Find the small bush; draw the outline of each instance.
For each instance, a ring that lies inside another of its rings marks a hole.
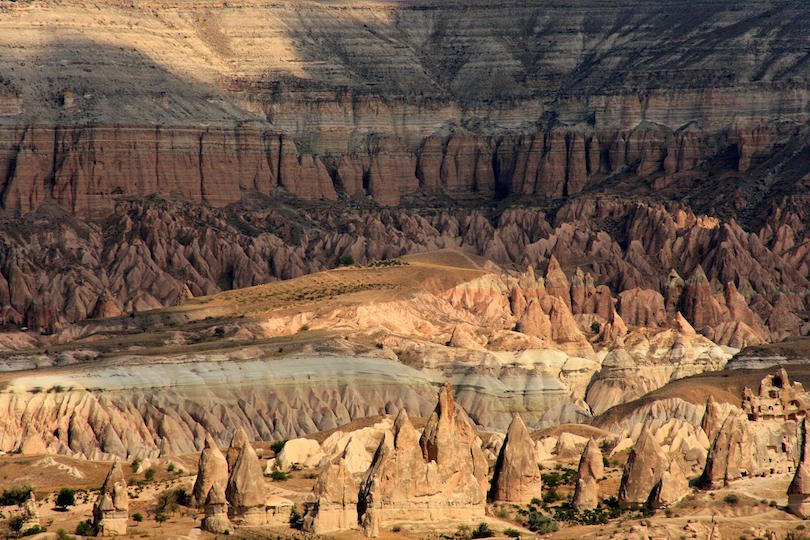
[[[154,468],[150,467],[144,471],[144,476],[147,481],[149,481],[153,480],[155,475],[155,471]]]
[[[74,533],[80,536],[96,536],[98,532],[97,528],[93,522],[89,519],[83,521],[78,524]]]
[[[181,488],[164,490],[157,498],[155,511],[159,514],[167,514],[175,512],[179,506],[190,506],[190,498],[185,489]]]
[[[527,527],[533,532],[540,534],[549,534],[557,531],[559,527],[556,521],[547,516],[541,514],[535,511],[530,511],[528,517]]]
[[[133,460],[131,464],[131,470],[134,472],[136,472],[140,466],[141,462],[141,460],[136,458],[136,459]]]
[[[480,522],[477,528],[473,530],[471,535],[473,539],[482,538],[489,538],[495,535],[494,533],[485,522]]]
[[[139,512],[137,512],[132,515],[134,521],[139,523],[143,521],[143,515]]]
[[[398,525],[396,525],[392,527],[391,531],[397,533],[401,532],[401,527]]]
[[[168,520],[168,516],[164,513],[159,513],[155,515],[154,519],[157,523],[161,524],[167,521]]]
[[[276,454],[280,453],[286,443],[286,440],[277,440],[279,441],[275,441],[271,444],[271,448],[274,452]]]
[[[175,466],[173,463],[169,463],[167,467],[167,471],[169,472],[173,472],[175,470]]]
[[[530,502],[531,505],[540,506],[542,505],[542,501],[539,499],[535,497],[536,498],[532,498]]]
[[[602,456],[603,467],[605,468],[609,468],[610,467],[610,463],[606,456]]]
[[[270,476],[273,481],[285,481],[289,478],[287,474],[283,471],[277,470],[272,471],[272,472]]]
[[[592,333],[597,333],[599,332],[601,327],[599,322],[597,321],[593,321],[590,326],[590,329]]]
[[[8,489],[4,489],[0,497],[0,506],[9,506],[14,505],[21,506],[29,499],[32,489],[30,486],[24,486],[20,487],[13,487]]]
[[[56,540],[76,540],[76,537],[75,537],[68,535],[65,529],[59,529],[56,533]]]
[[[24,517],[21,515],[15,515],[8,519],[7,523],[10,529],[15,532],[19,532],[21,529],[24,522]]]
[[[351,255],[344,255],[339,258],[340,265],[345,266],[350,266],[355,264],[355,261]]]
[[[58,493],[56,500],[56,506],[66,511],[68,507],[75,505],[76,501],[75,496],[75,490],[69,488],[63,487]]]
[[[512,538],[520,538],[520,532],[513,528],[508,528],[503,531],[503,532],[505,536]]]
[[[20,536],[23,537],[31,536],[44,532],[44,529],[38,525],[34,525],[34,526],[24,530],[20,533]]]
[[[297,508],[293,506],[290,512],[289,521],[289,526],[293,529],[298,530],[302,529],[303,525],[303,517],[297,509]]]
[[[457,528],[456,537],[464,539],[470,539],[471,535],[469,526],[465,524],[460,524]]]
[[[739,497],[735,494],[727,494],[723,499],[724,502],[731,505],[736,505],[739,501]]]

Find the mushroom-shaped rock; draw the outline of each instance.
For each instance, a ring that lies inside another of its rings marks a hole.
[[[496,462],[491,491],[491,498],[496,501],[520,503],[528,503],[534,498],[540,498],[542,494],[542,478],[537,464],[534,443],[524,423],[519,415],[515,414],[509,427],[503,444]]]
[[[197,477],[192,492],[193,502],[197,505],[202,505],[205,501],[212,485],[217,483],[224,487],[227,483],[228,479],[228,463],[225,457],[219,449],[210,434],[206,433],[204,447],[199,459]]]
[[[660,481],[656,485],[650,495],[648,503],[651,507],[656,508],[667,507],[675,504],[684,498],[690,491],[688,480],[685,475],[681,467],[676,460],[671,460],[667,469],[663,474]]]
[[[649,430],[644,426],[629,455],[623,471],[618,498],[619,504],[623,505],[640,504],[647,501],[654,487],[660,480],[668,464],[667,457]]]
[[[206,531],[217,534],[225,534],[229,532],[232,527],[227,511],[227,500],[224,489],[219,483],[215,482],[211,485],[204,503],[204,510],[205,514],[201,524],[201,528]]]
[[[226,452],[226,457],[229,471],[232,470],[244,446],[250,442],[247,434],[244,429],[240,426],[235,431],[229,447]]]
[[[586,445],[581,457],[579,464],[574,495],[572,503],[574,507],[579,510],[592,509],[596,507],[598,503],[598,482],[604,474],[604,468],[603,457],[597,444],[592,438]]]
[[[801,424],[801,451],[799,464],[787,491],[788,497],[788,507],[791,513],[804,519],[810,518],[810,437],[808,437],[808,420],[806,417]]]
[[[229,516],[232,522],[238,525],[262,525],[266,522],[265,509],[265,499],[263,473],[258,457],[250,444],[246,443],[243,447],[229,476],[226,492],[226,497],[229,504]]]
[[[112,466],[105,479],[93,508],[94,523],[101,536],[111,536],[126,535],[128,516],[128,498],[127,487],[120,461],[116,461]]]

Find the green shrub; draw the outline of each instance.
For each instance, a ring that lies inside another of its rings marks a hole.
[[[69,488],[63,487],[58,493],[56,500],[56,506],[66,511],[68,507],[75,505],[76,501],[75,496],[75,490]]]
[[[477,528],[473,530],[471,534],[472,538],[476,539],[481,538],[489,538],[495,535],[494,533],[485,522],[480,522]]]
[[[153,480],[155,475],[155,471],[154,468],[150,467],[144,471],[144,476],[147,481],[149,481]]]
[[[173,463],[169,463],[167,467],[167,471],[169,472],[173,472],[175,470],[175,466]]]
[[[56,535],[56,540],[76,540],[76,537],[75,537],[68,535],[65,529],[58,529]]]
[[[275,441],[271,444],[271,448],[274,452],[276,454],[280,453],[286,443],[286,440],[277,440],[279,441]]]
[[[80,536],[96,536],[98,532],[98,529],[92,521],[88,519],[83,521],[78,524],[74,533]]]
[[[7,506],[14,505],[21,506],[29,499],[32,489],[30,486],[24,486],[20,487],[13,487],[8,489],[4,489],[0,497],[0,506]]]
[[[184,488],[177,488],[175,489],[168,489],[159,494],[156,503],[155,512],[166,514],[175,512],[179,506],[190,506],[190,497]]]
[[[355,264],[355,261],[351,255],[344,255],[339,258],[340,265],[345,266],[350,266]]]
[[[139,512],[137,512],[133,514],[133,520],[138,523],[143,521],[143,515]]]
[[[536,511],[530,511],[528,517],[527,526],[531,531],[541,535],[556,532],[559,527],[555,520]]]
[[[19,532],[24,524],[24,517],[21,515],[15,515],[8,519],[7,523],[10,529],[15,532]]]
[[[739,497],[735,494],[731,493],[724,496],[723,501],[728,504],[732,505],[736,505],[739,501]]]
[[[283,471],[277,470],[273,470],[270,476],[273,481],[284,481],[288,480],[288,474]]]
[[[512,538],[520,538],[520,532],[513,528],[508,528],[503,531],[503,532],[505,536]]]
[[[157,513],[154,518],[157,523],[161,524],[167,521],[168,520],[168,516],[164,513]]]
[[[34,526],[24,530],[20,533],[20,536],[23,537],[31,536],[44,532],[44,531],[45,530],[38,525],[34,525]]]
[[[592,333],[597,333],[599,332],[601,327],[599,322],[597,321],[593,321],[590,326],[590,329]]]

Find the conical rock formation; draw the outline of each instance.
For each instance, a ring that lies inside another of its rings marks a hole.
[[[486,500],[487,465],[481,447],[481,441],[474,433],[465,413],[454,403],[451,386],[447,383],[439,393],[439,403],[428,421],[420,438],[403,408],[395,421],[393,434],[388,431],[380,444],[360,487],[357,511],[366,536],[378,536],[380,528],[398,521],[455,521],[472,522],[483,517]]]
[[[717,489],[752,473],[754,468],[753,459],[754,451],[752,442],[748,435],[747,421],[743,415],[736,415],[732,414],[725,419],[708,453],[705,467],[700,480],[700,485],[707,489]]]
[[[240,425],[235,431],[230,444],[226,452],[226,457],[229,471],[231,471],[235,465],[236,461],[240,454],[243,447],[250,442],[247,434],[243,428]]]
[[[809,420],[805,417],[801,426],[801,451],[799,464],[787,491],[788,497],[788,507],[791,513],[804,519],[810,518],[810,438],[808,435]]]
[[[530,435],[521,417],[515,414],[508,429],[505,441],[501,447],[495,467],[492,483],[491,498],[496,501],[520,503],[527,503],[534,498],[540,498],[542,494],[542,479],[536,460],[535,447]]]
[[[653,488],[658,484],[669,462],[666,455],[648,429],[644,427],[628,457],[622,476],[618,498],[620,505],[640,504],[647,501]]]
[[[586,445],[580,460],[578,470],[575,490],[572,504],[577,510],[592,509],[598,505],[598,482],[604,474],[604,468],[603,457],[597,444],[592,438]]]
[[[256,453],[249,443],[245,443],[232,469],[227,483],[226,496],[229,506],[229,517],[236,525],[262,525],[266,522],[265,509],[265,500],[263,472]]]
[[[219,449],[210,434],[206,433],[204,447],[199,459],[197,477],[192,492],[193,502],[197,505],[202,505],[206,499],[212,485],[217,483],[224,487],[227,483],[228,479],[228,463],[225,457]]]
[[[358,514],[357,510],[358,494],[358,487],[357,483],[347,468],[345,458],[341,456],[335,460],[324,459],[321,464],[321,469],[314,490],[316,501],[305,517],[304,522],[304,529],[308,532],[319,534],[342,530],[358,528]]]
[[[120,461],[116,461],[111,468],[101,488],[93,509],[94,522],[101,536],[111,536],[126,535],[127,531],[128,511],[129,506],[127,488]]]

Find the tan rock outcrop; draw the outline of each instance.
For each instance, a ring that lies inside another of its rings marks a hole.
[[[205,499],[204,504],[204,516],[201,523],[201,528],[206,531],[216,534],[228,534],[233,527],[229,519],[227,510],[228,506],[226,495],[224,490],[220,484],[215,482],[211,486]]]
[[[33,491],[32,491],[23,506],[23,510],[21,515],[23,519],[20,531],[26,531],[41,526],[40,522],[40,518],[35,497]]]
[[[678,463],[676,459],[671,459],[668,467],[663,473],[660,480],[653,489],[650,495],[648,502],[653,508],[667,507],[675,504],[684,498],[690,491],[688,480],[681,467]]]
[[[557,259],[553,254],[549,259],[548,265],[545,277],[545,288],[549,295],[556,297],[562,300],[570,312],[571,307],[570,284]]]
[[[593,509],[598,505],[599,499],[599,490],[598,481],[602,479],[604,472],[603,456],[595,440],[591,439],[588,442],[583,452],[579,463],[572,505],[578,510]]]
[[[810,437],[808,433],[808,424],[810,421],[805,417],[801,424],[801,449],[799,462],[792,480],[787,490],[788,500],[788,507],[791,513],[803,519],[810,517]]]
[[[225,457],[220,450],[209,433],[206,433],[205,437],[204,446],[199,458],[197,476],[192,491],[192,500],[197,506],[202,506],[211,490],[212,485],[216,483],[223,487],[227,485],[229,474],[228,463]]]
[[[729,414],[718,431],[707,456],[706,464],[700,479],[700,485],[707,489],[717,489],[754,472],[753,449],[748,433],[747,421],[744,416],[736,414]]]
[[[361,524],[366,535],[377,536],[381,528],[398,521],[430,521],[445,520],[470,522],[483,516],[486,499],[487,465],[481,450],[481,442],[474,433],[465,414],[454,403],[451,386],[447,383],[440,392],[436,410],[429,419],[421,436],[413,427],[405,411],[401,410],[395,422],[393,434],[387,433],[378,448],[371,465],[360,487],[358,510]]]
[[[276,468],[283,471],[288,471],[296,466],[304,468],[312,468],[318,466],[325,456],[316,440],[303,438],[288,440],[276,458]]]
[[[624,506],[634,504],[641,504],[647,501],[654,487],[659,483],[664,472],[667,468],[669,460],[649,430],[644,426],[629,455],[623,471],[618,497],[619,503]]]
[[[230,473],[225,493],[229,506],[228,515],[233,524],[253,526],[262,525],[266,523],[264,483],[263,471],[255,451],[248,441],[243,446],[237,459]]]
[[[245,430],[240,425],[235,430],[228,448],[225,455],[227,462],[229,471],[232,471],[235,466],[236,462],[244,447],[249,444],[249,439]]]
[[[127,488],[120,461],[115,461],[105,479],[93,508],[93,520],[101,536],[121,536],[127,534],[127,529],[129,502]]]
[[[716,439],[716,438],[719,431],[722,426],[724,421],[727,416],[712,394],[710,394],[707,400],[704,414],[701,423],[701,427],[711,443]]]
[[[521,504],[527,503],[534,498],[542,498],[542,478],[537,464],[534,443],[520,415],[515,414],[509,427],[495,465],[490,493],[490,498],[495,501],[510,502]]]
[[[317,481],[313,489],[316,500],[304,517],[304,529],[315,534],[322,534],[337,531],[359,528],[358,521],[358,485],[353,476],[348,470],[343,456],[332,460],[328,459],[323,460]]]

